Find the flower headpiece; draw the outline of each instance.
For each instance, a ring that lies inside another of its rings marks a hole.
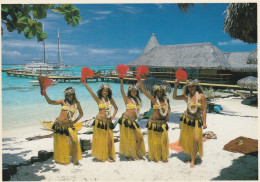
[[[128,91],[137,91],[138,90],[138,86],[133,84],[132,84],[128,86]]]
[[[166,86],[164,85],[155,85],[154,84],[153,89],[154,92],[160,90],[166,91]]]
[[[199,80],[195,79],[196,80],[187,80],[186,83],[187,86],[191,86],[196,85],[194,86],[199,85]]]
[[[75,92],[75,88],[71,87],[73,88],[66,89],[63,91],[64,95],[70,94],[74,94]]]
[[[110,89],[111,91],[111,86],[108,84],[101,84],[99,88],[100,89]]]

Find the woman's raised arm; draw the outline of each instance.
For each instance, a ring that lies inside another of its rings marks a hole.
[[[92,96],[97,103],[99,104],[99,99],[93,91],[86,82],[82,82],[84,86],[85,86]]]
[[[150,94],[146,91],[142,83],[141,79],[138,79],[138,82],[142,91],[146,96],[146,97],[152,101],[153,102],[155,98]]]
[[[63,101],[64,103],[64,100],[62,99],[54,101],[49,98],[46,92],[44,95],[44,96],[47,102],[52,105],[57,105],[62,104]]]
[[[120,90],[125,103],[126,105],[127,103],[127,97],[124,91],[123,82],[123,78],[120,78]]]
[[[179,84],[179,83],[176,79],[174,82],[173,98],[173,99],[178,100],[184,100],[187,98],[183,95],[185,94],[178,96],[177,95],[177,88]]]

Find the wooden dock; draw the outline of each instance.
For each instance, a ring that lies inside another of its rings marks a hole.
[[[29,78],[37,79],[38,76],[40,76],[40,74],[33,74],[33,73],[29,71],[15,70],[16,71],[10,70],[12,71],[6,71],[7,75],[10,76],[22,77]],[[62,76],[54,76],[50,75],[48,76],[50,79],[54,79],[59,81],[60,82],[69,82],[73,80],[77,80],[79,81],[81,77],[74,77],[68,76],[70,77]]]
[[[237,85],[222,84],[206,83],[200,83],[201,86],[209,87],[224,88],[241,89],[241,87]],[[120,81],[119,77],[110,77],[100,76],[102,82],[103,81],[111,81],[111,80],[115,82],[119,82]],[[135,83],[137,82],[136,78],[124,78],[124,82],[129,83]],[[169,83],[173,86],[174,85],[174,81],[164,80]],[[182,85],[186,84],[186,82],[180,82],[180,85]]]
[[[34,74],[30,71],[19,70],[15,69],[2,69],[2,71],[7,73],[8,76],[24,77],[28,78],[29,77],[37,79],[37,77],[41,74]],[[116,82],[120,82],[120,78],[119,77],[114,75],[112,76],[106,76],[101,73],[102,74],[97,74],[95,78],[87,81],[93,82],[93,80],[98,81],[107,81],[107,82],[111,81]],[[225,84],[207,83],[203,83],[203,82],[199,84],[205,87],[222,88],[241,89],[242,89],[240,86],[236,85]],[[79,82],[81,77],[77,76],[73,77],[74,76],[65,77],[67,76],[51,76],[50,74],[49,78],[52,79],[58,80],[60,82],[69,82],[73,80],[78,80]],[[124,82],[127,83],[136,83],[137,81],[135,77],[130,77],[128,78],[124,78]],[[174,81],[170,80],[164,80],[173,86],[174,86]],[[181,85],[187,84],[184,82],[180,82],[180,86]]]

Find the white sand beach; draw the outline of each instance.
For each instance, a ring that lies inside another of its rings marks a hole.
[[[196,160],[197,164],[194,169],[184,162],[188,160],[188,156],[182,152],[177,153],[176,151],[170,149],[170,158],[168,163],[159,162],[157,163],[149,161],[146,154],[144,160],[136,161],[125,161],[123,157],[118,153],[119,149],[119,142],[115,142],[116,156],[116,162],[96,162],[91,155],[91,151],[83,152],[80,162],[81,166],[73,166],[73,164],[64,165],[56,164],[52,158],[41,163],[37,162],[31,165],[17,168],[17,174],[11,176],[11,180],[18,181],[37,181],[41,180],[46,181],[140,181],[159,181],[194,180],[256,180],[258,177],[258,157],[225,151],[223,148],[228,142],[240,136],[242,136],[254,139],[258,139],[258,107],[241,104],[242,100],[240,97],[231,97],[227,98],[219,98],[213,102],[219,104],[224,108],[222,114],[212,113],[207,113],[207,124],[208,128],[203,131],[212,131],[217,135],[217,139],[210,139],[204,142],[204,155],[202,160]],[[42,130],[40,123],[38,127],[33,133],[25,131],[23,135],[12,133],[4,133],[2,144],[3,163],[8,164],[18,164],[29,159],[33,156],[37,156],[39,150],[53,151],[53,138],[46,138],[37,140],[27,141],[25,137],[32,137],[38,135],[46,135],[51,133],[50,131]],[[170,117],[169,128],[168,132],[169,136],[169,144],[178,140],[180,132],[179,125],[179,117],[186,108],[174,105],[175,102],[171,99],[171,105],[172,111]],[[79,139],[92,139],[92,135],[81,134],[89,129],[84,127],[78,134]],[[146,120],[142,120],[139,124],[142,132],[146,132]],[[114,137],[119,136],[119,124],[114,130]],[[144,135],[146,150],[148,153],[148,144],[147,135]],[[125,108],[119,109],[116,120],[120,117]],[[141,112],[147,111],[150,105],[142,107]]]

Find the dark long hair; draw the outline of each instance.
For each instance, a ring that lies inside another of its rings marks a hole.
[[[157,95],[157,91],[158,91],[160,90],[157,90],[153,91],[153,96],[155,99]],[[164,90],[162,90],[162,98],[166,96],[166,91]],[[153,102],[151,100],[151,107],[153,107]]]
[[[187,85],[186,84],[183,88],[183,93],[187,95],[190,93],[190,92]],[[198,91],[200,93],[204,94],[203,89],[200,85],[195,85],[196,89],[196,91]]]
[[[158,91],[160,90],[157,90],[153,91],[153,96],[155,99],[157,95],[157,91]],[[161,90],[162,92],[162,97],[165,97],[166,95],[166,91],[165,90]]]
[[[101,100],[103,96],[102,95],[102,91],[106,88],[102,88],[98,90],[97,93],[98,96]],[[112,97],[112,90],[110,89],[106,89],[108,92],[108,98],[111,99]]]
[[[69,103],[71,105],[79,102],[77,99],[76,94],[75,93],[71,93],[72,97],[73,95],[72,101],[69,101],[66,97],[66,95],[69,95],[67,94],[65,94],[65,98],[64,101]],[[69,87],[64,90],[66,91],[72,89],[73,89],[73,87]]]
[[[136,104],[137,102],[136,98],[131,95],[131,90],[128,90],[127,96],[130,98],[133,98],[135,100]],[[137,90],[137,92],[136,96],[140,101],[141,103],[141,99],[139,95],[139,90]]]

